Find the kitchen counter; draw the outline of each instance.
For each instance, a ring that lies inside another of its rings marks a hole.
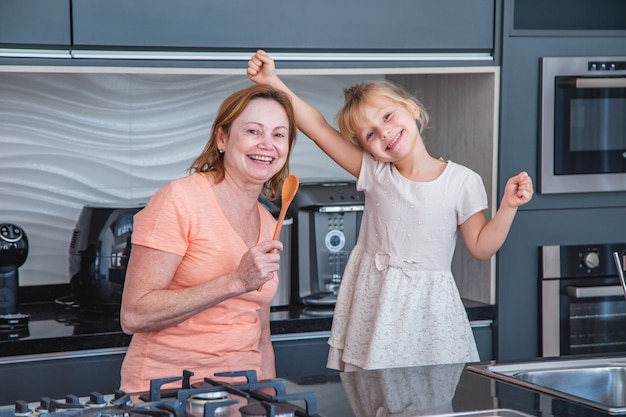
[[[513,410],[524,415],[547,417],[593,417],[609,415],[598,410],[495,380],[466,370],[465,364],[444,365],[342,373],[331,373],[288,380],[287,393],[316,392],[318,413],[325,417],[380,417],[421,416],[468,412],[480,410],[501,409]],[[490,413],[483,416],[511,415]]]
[[[132,337],[121,332],[119,318],[97,314],[82,312],[78,309],[52,302],[20,303],[18,312],[30,314],[28,328],[21,332],[13,331],[0,331],[0,357],[52,353],[69,351],[127,347]],[[271,316],[271,331],[273,335],[278,335],[330,331],[333,316],[327,311],[310,310],[303,306],[274,307]],[[496,307],[467,300],[466,304],[470,320],[493,320]]]
[[[467,370],[466,364],[440,365],[342,373],[329,371],[325,373],[309,375],[293,378],[284,378],[286,393],[294,398],[303,393],[315,394],[315,415],[323,417],[405,417],[428,416],[504,416],[517,417],[530,416],[553,417],[600,417],[608,414],[573,401],[568,401],[505,383]],[[10,411],[6,415],[14,417],[10,412],[13,408],[12,404],[17,398],[0,403],[0,416],[3,410]],[[83,392],[95,391],[94,385],[82,386]],[[305,406],[301,400],[294,400],[294,405]],[[486,412],[497,409],[501,412]],[[71,392],[82,396],[82,392]],[[59,411],[59,417],[66,415]]]

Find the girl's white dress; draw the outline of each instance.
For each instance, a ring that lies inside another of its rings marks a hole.
[[[342,370],[359,369],[371,369],[479,361],[479,356],[467,315],[451,271],[451,264],[457,237],[457,227],[474,214],[488,208],[485,187],[479,175],[468,168],[449,161],[443,173],[432,182],[415,182],[402,177],[393,164],[378,162],[365,152],[357,187],[365,193],[364,213],[357,243],[352,252],[344,272],[335,309],[331,333],[328,367]]]

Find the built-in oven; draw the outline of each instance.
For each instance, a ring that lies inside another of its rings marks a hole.
[[[541,316],[541,337],[542,357],[599,353],[626,352],[626,298],[613,255],[614,251],[624,255],[626,248],[626,243],[614,244],[572,245],[565,246],[553,245],[540,247]]]
[[[626,191],[626,57],[546,57],[541,60],[541,73],[540,190],[542,194],[559,193],[610,191]]]

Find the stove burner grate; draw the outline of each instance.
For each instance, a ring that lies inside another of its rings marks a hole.
[[[245,378],[246,382],[232,384],[206,377],[201,383],[189,384],[194,372],[184,370],[182,376],[151,380],[149,391],[138,395],[131,395],[122,391],[116,391],[108,402],[102,394],[94,392],[85,400],[69,394],[64,400],[56,400],[43,396],[38,405],[33,406],[21,401],[16,401],[14,409],[0,408],[0,417],[218,417],[232,414],[232,406],[242,403],[239,411],[243,417],[318,417],[315,393],[287,394],[285,381],[280,379],[258,381],[256,371],[245,371],[217,373],[213,376],[220,378]],[[180,388],[163,388],[166,384],[170,384],[181,380]]]

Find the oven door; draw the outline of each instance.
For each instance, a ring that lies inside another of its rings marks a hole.
[[[622,352],[626,352],[626,302],[624,291],[616,278],[566,279],[544,280],[542,284],[542,338],[543,356],[555,356]]]
[[[555,83],[554,124],[554,175],[594,174],[621,173],[626,172],[626,77],[556,77]]]

